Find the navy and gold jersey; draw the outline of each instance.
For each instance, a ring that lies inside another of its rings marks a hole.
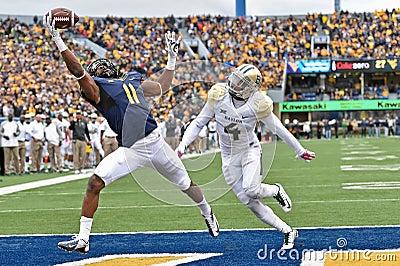
[[[137,72],[130,72],[125,74],[122,78],[117,79],[93,77],[93,78],[100,90],[100,102],[97,104],[91,101],[89,101],[107,120],[112,130],[118,134],[117,138],[119,146],[128,147],[132,146],[135,142],[151,133],[157,126],[156,122],[153,117],[148,107],[141,87],[142,75]]]

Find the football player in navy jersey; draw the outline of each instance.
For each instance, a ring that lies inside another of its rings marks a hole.
[[[89,180],[82,206],[79,234],[71,240],[59,242],[58,246],[63,250],[84,253],[89,252],[89,238],[94,214],[97,210],[100,192],[104,187],[125,176],[140,167],[149,167],[156,170],[190,197],[200,209],[207,225],[211,236],[216,237],[219,233],[219,226],[217,220],[199,187],[191,181],[182,163],[176,154],[163,139],[149,108],[145,101],[145,96],[157,96],[169,91],[175,69],[176,59],[181,38],[176,38],[174,33],[167,32],[165,35],[166,47],[168,54],[168,61],[165,69],[157,81],[142,81],[141,73],[133,72],[120,74],[115,66],[107,59],[98,59],[89,65],[86,72],[74,54],[68,49],[54,25],[54,21],[50,21],[49,17],[44,17],[42,21],[56,44],[71,74],[75,76],[79,83],[83,97],[95,107],[107,120],[110,126],[118,135],[119,148],[102,160]]]

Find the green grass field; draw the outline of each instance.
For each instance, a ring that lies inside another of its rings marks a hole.
[[[265,201],[274,211],[290,225],[296,227],[307,227],[360,225],[387,225],[398,224],[400,215],[399,200],[400,179],[398,154],[400,143],[399,138],[373,139],[357,139],[322,141],[315,140],[302,142],[304,146],[316,152],[318,158],[308,164],[300,160],[295,160],[293,151],[282,142],[278,142],[274,162],[264,183],[281,183],[291,197],[293,204],[293,211],[286,215],[274,200]],[[184,230],[206,229],[204,222],[197,208],[192,206],[175,206],[159,200],[145,192],[132,177],[126,177],[112,184],[103,191],[95,218],[92,232],[122,232]],[[0,196],[0,235],[19,234],[77,233],[79,229],[80,208],[88,180],[79,180]],[[241,228],[263,228],[267,226],[259,221],[246,207],[239,202],[233,193],[230,191],[223,196],[212,202],[213,209],[217,216],[222,229]],[[192,179],[199,184],[207,183],[212,177],[221,173],[221,162],[218,154],[211,165],[205,170],[190,172]],[[1,187],[55,177],[52,173],[39,175],[13,176],[2,177]],[[363,189],[343,189],[344,183],[372,182],[395,182],[382,189],[370,186]],[[180,191],[175,189],[171,192],[171,188],[160,181],[159,185],[150,182],[154,187],[151,194],[162,197],[166,192],[178,195]],[[154,172],[145,169],[134,174],[140,177],[140,184],[147,186],[146,180],[154,180]],[[376,167],[372,170],[345,171],[340,169],[344,164],[361,167]],[[199,163],[199,160],[186,160],[185,164],[190,167]],[[380,170],[384,166],[394,168],[391,170]],[[372,159],[380,156],[381,160]]]

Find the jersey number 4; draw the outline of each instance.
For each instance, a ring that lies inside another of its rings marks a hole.
[[[224,127],[224,132],[228,134],[232,134],[233,136],[233,140],[239,140],[239,136],[240,132],[238,128],[237,123],[232,123]]]
[[[127,84],[123,84],[123,87],[126,93],[128,99],[131,104],[139,104],[140,102],[137,95],[136,90],[132,84],[129,84],[129,88]]]

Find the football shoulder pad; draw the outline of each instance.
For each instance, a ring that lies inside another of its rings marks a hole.
[[[273,109],[273,103],[272,99],[268,96],[260,92],[259,92],[254,96],[256,96],[254,100],[254,106],[257,118],[260,119],[266,118],[267,117],[272,113]]]
[[[217,83],[212,86],[208,93],[208,104],[212,107],[219,101],[224,97],[227,92],[227,90],[225,84],[226,83]]]

